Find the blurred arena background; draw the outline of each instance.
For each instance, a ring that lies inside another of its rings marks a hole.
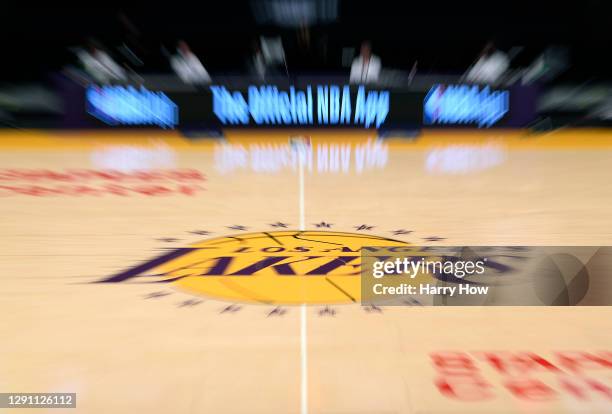
[[[165,93],[183,102],[178,128],[213,127],[214,121],[204,109],[193,108],[207,102],[197,91],[207,91],[206,85],[214,84],[237,90],[253,84],[269,84],[278,86],[357,83],[361,81],[421,100],[418,94],[426,93],[436,84],[485,84],[515,90],[511,95],[523,108],[510,125],[543,129],[572,125],[599,125],[609,120],[611,62],[606,50],[610,40],[605,2],[587,1],[560,8],[552,3],[517,2],[500,4],[493,8],[486,2],[399,5],[393,2],[323,0],[265,1],[211,2],[196,8],[175,6],[130,8],[94,7],[50,7],[23,9],[13,2],[3,12],[3,82],[0,90],[1,120],[5,126],[74,128],[103,126],[84,113],[84,88],[90,84],[131,85]],[[351,67],[365,42],[375,59],[367,79],[349,78]],[[415,102],[405,97],[403,115],[391,117],[395,123],[421,127]]]

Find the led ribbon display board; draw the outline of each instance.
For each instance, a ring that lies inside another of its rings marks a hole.
[[[340,125],[366,127],[374,126],[378,129],[385,121],[390,109],[390,92],[385,90],[381,91],[368,90],[362,85],[354,93],[349,86],[329,85],[308,86],[301,90],[292,86],[287,90],[281,90],[272,84],[263,86],[249,86],[246,93],[239,91],[232,91],[223,86],[211,86],[214,114],[223,125],[244,125],[253,124],[258,125],[315,126]]]
[[[165,128],[174,128],[178,123],[178,106],[163,93],[150,91],[143,87],[137,88],[130,86],[89,86],[86,91],[86,105],[88,113],[109,125],[155,125]]]
[[[382,90],[364,86],[351,85],[303,83],[299,85],[251,85],[240,88],[227,85],[214,85],[199,91],[172,92],[168,91],[150,91],[143,87],[121,86],[90,86],[85,91],[87,125],[92,127],[125,126],[193,129],[206,128],[328,128],[385,129],[433,127],[524,127],[535,119],[538,90],[529,86],[515,86],[505,90],[492,90],[488,87],[465,85],[434,85],[427,93],[405,89]],[[103,122],[97,124],[92,116]]]
[[[490,127],[498,123],[509,112],[510,92],[505,90],[491,91],[488,86],[481,88],[475,85],[434,85],[425,97],[423,113],[425,125],[475,125],[479,127]]]

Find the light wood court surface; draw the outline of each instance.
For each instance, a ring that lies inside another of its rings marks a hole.
[[[229,273],[271,256],[290,256],[284,263],[306,257],[305,247],[378,245],[378,236],[419,245],[612,245],[612,132],[605,130],[569,130],[534,136],[521,131],[425,131],[418,139],[377,141],[373,132],[297,131],[312,138],[312,158],[302,159],[303,187],[299,179],[300,163],[289,145],[290,131],[228,132],[226,143],[203,139],[190,141],[173,132],[1,132],[0,143],[0,392],[77,392],[77,409],[25,409],[0,412],[37,413],[280,413],[344,414],[439,413],[612,413],[612,311],[611,307],[531,308],[505,307],[361,307],[353,284],[334,286],[319,276],[279,276],[270,268],[240,276],[200,276],[216,264]],[[543,368],[542,364],[504,373],[492,366],[490,353],[545,359],[561,371]],[[133,267],[191,245],[196,251],[138,271]],[[450,379],[453,387],[445,389],[440,381]],[[308,302],[302,314],[301,298]],[[123,170],[123,177],[108,171]]]

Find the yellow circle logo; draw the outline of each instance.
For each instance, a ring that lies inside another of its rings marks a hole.
[[[408,249],[409,243],[370,235],[320,231],[281,231],[254,233],[205,240],[158,258],[131,271],[107,280],[113,282],[122,281],[146,270],[150,270],[163,281],[188,292],[230,301],[272,304],[329,304],[358,302],[360,298],[360,271],[361,253],[364,248],[375,253],[377,247],[391,248],[398,252]]]

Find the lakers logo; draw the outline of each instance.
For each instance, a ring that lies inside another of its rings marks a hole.
[[[409,244],[402,241],[362,234],[322,231],[279,231],[244,234],[205,240],[186,247],[177,249],[101,281],[108,283],[148,282],[169,284],[183,291],[203,296],[232,301],[271,304],[325,304],[358,302],[360,298],[360,257],[363,249],[375,253],[377,247],[400,252],[411,249]]]

